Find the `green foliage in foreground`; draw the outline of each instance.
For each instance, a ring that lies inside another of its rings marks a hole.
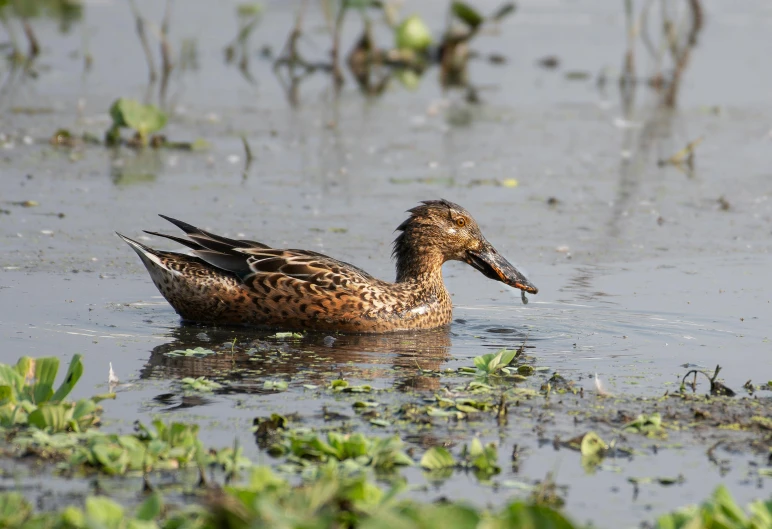
[[[287,430],[287,419],[275,414],[256,423],[256,437],[270,447],[268,452],[288,459],[284,467],[303,470],[304,483],[295,486],[266,467],[256,467],[242,455],[239,448],[206,451],[198,440],[198,424],[154,422],[152,429],[139,424],[133,434],[107,434],[89,428],[98,422],[97,397],[72,403],[65,401],[84,371],[79,354],[73,357],[63,382],[54,390],[59,364],[58,358],[20,359],[15,366],[0,364],[0,415],[7,443],[0,451],[6,455],[29,456],[61,462],[59,468],[86,469],[111,475],[146,475],[153,470],[172,470],[188,466],[199,469],[200,485],[190,492],[204,500],[178,509],[165,505],[160,492],[151,493],[133,514],[107,497],[86,497],[83,507],[68,507],[58,512],[34,513],[31,503],[19,493],[0,493],[0,527],[99,529],[246,528],[250,527],[404,529],[441,527],[451,529],[542,528],[578,528],[550,505],[519,500],[493,512],[459,503],[426,504],[409,499],[406,482],[397,474],[387,489],[372,482],[372,469],[380,473],[415,464],[398,437],[370,437],[362,434],[316,433],[306,429]],[[739,507],[726,489],[720,486],[708,502],[659,517],[657,527],[664,529],[772,529],[772,501],[751,503],[746,511]],[[419,461],[431,479],[458,468],[471,469],[481,480],[499,472],[496,446],[475,439],[456,457],[443,447],[430,448]],[[601,458],[608,446],[593,431],[572,441],[585,457]],[[251,469],[251,480],[226,487],[207,486],[206,467],[222,468],[230,482],[237,482],[239,470]],[[655,435],[661,428],[659,415],[653,414],[624,425],[625,430]],[[501,351],[475,364],[489,373],[502,372],[511,360],[509,352]],[[491,407],[489,403],[467,399],[437,399],[440,405],[473,411]],[[335,380],[332,391],[365,390]]]
[[[660,529],[766,529],[772,528],[772,500],[766,502],[756,501],[747,506],[748,514],[738,505],[724,486],[720,486],[714,492],[711,498],[699,506],[692,506],[661,516],[657,521],[656,527]]]
[[[241,449],[226,448],[218,450],[204,450],[198,437],[198,424],[166,423],[156,419],[151,429],[139,423],[136,434],[110,434],[94,431],[83,433],[63,433],[50,434],[39,430],[34,430],[15,436],[6,452],[18,456],[34,455],[45,460],[67,462],[66,469],[70,471],[95,471],[110,475],[123,475],[134,472],[141,473],[156,470],[173,470],[189,466],[198,467],[202,474],[207,467],[214,466],[224,469],[229,473],[251,466],[251,462],[241,455]]]
[[[323,437],[309,430],[299,429],[287,431],[280,440],[269,448],[269,453],[274,456],[288,456],[288,461],[301,467],[331,461],[343,462],[348,461],[353,463],[350,468],[357,466],[362,468],[370,467],[380,471],[389,471],[399,466],[410,466],[415,463],[403,450],[404,446],[399,437],[369,437],[359,433],[345,435],[337,432],[329,432]]]
[[[0,363],[0,429],[8,429],[33,427],[50,432],[83,431],[98,423],[101,410],[97,405],[98,401],[108,398],[114,398],[114,393],[80,400],[76,402],[64,402],[82,375],[84,370],[80,354],[75,354],[72,359],[64,379],[55,391],[54,386],[59,367],[59,359],[55,357],[46,357],[35,359],[28,357],[21,357],[15,366]]]
[[[57,512],[35,514],[30,503],[21,494],[13,492],[0,494],[0,527],[39,528],[126,528],[149,529],[153,528],[244,529],[256,527],[322,529],[331,527],[373,529],[425,529],[441,527],[445,529],[479,529],[528,528],[574,529],[579,527],[550,507],[515,501],[496,511],[481,510],[461,503],[426,504],[405,499],[403,483],[388,489],[382,489],[363,475],[347,475],[334,465],[322,467],[314,480],[295,487],[265,467],[255,467],[248,484],[210,489],[200,504],[178,509],[166,505],[158,492],[152,492],[131,516],[121,505],[105,497],[87,497],[83,508],[71,506]],[[766,529],[772,527],[772,502],[753,502],[745,514],[724,487],[719,487],[710,500],[703,504],[660,517],[656,524],[659,529]]]
[[[441,527],[449,529],[478,528],[494,529],[509,527],[570,529],[576,527],[557,511],[547,507],[515,502],[496,512],[488,512],[460,504],[424,504],[403,498],[404,483],[384,490],[363,475],[347,475],[334,465],[323,466],[314,481],[294,487],[265,467],[254,468],[249,484],[211,489],[201,504],[176,510],[166,507],[160,494],[154,492],[137,508],[132,516],[120,505],[105,497],[88,497],[83,508],[69,507],[59,512],[33,514],[31,504],[19,493],[0,494],[0,527],[40,528],[45,527],[80,528],[176,528],[180,527],[242,529],[253,527],[322,529],[328,527],[377,529],[384,528],[404,529]]]

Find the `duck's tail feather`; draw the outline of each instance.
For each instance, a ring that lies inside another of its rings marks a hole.
[[[168,267],[165,264],[158,251],[151,248],[139,242],[129,238],[117,232],[116,233],[117,235],[133,249],[134,249],[148,269],[155,268],[159,268],[169,271]]]
[[[184,238],[152,231],[142,230],[147,234],[169,239],[194,250],[203,250],[206,248],[198,243],[192,240]]]
[[[205,231],[182,221],[160,214],[159,216],[172,223],[182,230],[191,239],[201,247],[197,248],[188,244],[182,243],[195,250],[202,249],[207,249],[223,253],[232,253],[234,249],[247,246],[267,249],[269,246],[255,241],[231,239]],[[180,242],[182,241],[165,235],[160,235]]]

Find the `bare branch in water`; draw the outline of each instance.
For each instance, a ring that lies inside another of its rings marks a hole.
[[[159,34],[162,69],[161,85],[159,91],[160,102],[165,101],[169,78],[174,66],[171,56],[171,48],[168,37],[172,6],[173,0],[167,0],[166,7]]]
[[[340,65],[340,37],[342,29],[343,21],[345,17],[346,7],[344,3],[342,3],[337,15],[334,28],[332,50],[331,49],[332,63],[332,67],[333,77],[336,88],[340,88],[344,81],[344,79]]]
[[[155,61],[150,46],[145,29],[145,20],[139,11],[134,0],[130,0],[130,6],[136,22],[136,30],[145,54],[149,69],[149,78],[151,83],[155,82],[157,78],[157,71]]]
[[[40,46],[35,34],[28,20],[24,19],[23,22],[23,28],[26,36],[29,43],[29,57],[30,59],[34,58],[38,56],[40,52]]]
[[[696,44],[698,36],[704,24],[704,18],[702,6],[699,0],[688,0],[690,16],[691,26],[690,30],[683,44],[679,44],[675,35],[671,43],[671,52],[674,62],[673,75],[670,83],[663,97],[663,104],[667,107],[671,108],[675,107],[677,97],[681,79],[690,59],[691,52]]]

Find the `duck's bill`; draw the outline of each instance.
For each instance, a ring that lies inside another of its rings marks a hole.
[[[520,272],[491,246],[489,246],[479,251],[467,251],[467,257],[466,262],[481,272],[487,277],[504,283],[513,287],[532,294],[538,294],[538,288],[534,285]]]

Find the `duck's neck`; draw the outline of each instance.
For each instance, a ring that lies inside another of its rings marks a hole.
[[[442,265],[446,259],[435,246],[423,244],[419,241],[411,240],[409,232],[403,232],[395,242],[394,255],[396,259],[396,283],[414,282],[428,285],[443,284],[442,277]]]

